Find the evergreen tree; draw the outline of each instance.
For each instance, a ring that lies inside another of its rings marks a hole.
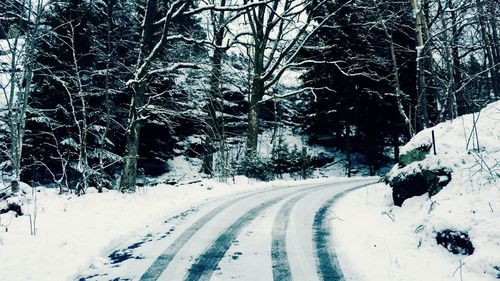
[[[320,13],[325,15],[338,9],[337,16],[330,19],[328,24],[317,32],[314,40],[318,45],[307,48],[303,55],[313,60],[328,62],[324,64],[315,64],[302,76],[305,86],[316,88],[316,100],[312,103],[305,121],[305,130],[310,136],[312,141],[331,136],[329,144],[340,148],[349,154],[354,147],[365,155],[373,173],[380,163],[380,156],[387,141],[395,138],[397,146],[400,135],[404,135],[403,129],[404,123],[397,109],[397,101],[394,92],[394,79],[392,62],[389,50],[389,41],[380,22],[384,22],[395,44],[399,71],[398,79],[403,93],[406,106],[411,101],[409,97],[414,97],[415,73],[413,69],[415,59],[414,54],[408,51],[414,39],[407,35],[412,34],[408,20],[411,16],[410,8],[404,3],[395,3],[383,1],[379,10],[373,1],[359,0],[353,2],[349,1],[329,2]],[[350,169],[350,159],[347,159],[348,172]]]
[[[29,168],[25,170],[24,179],[29,182],[58,183],[61,189],[75,189],[77,193],[83,193],[88,186],[115,188],[123,164],[122,157],[125,151],[126,125],[129,119],[128,112],[133,91],[126,82],[134,77],[132,71],[139,55],[139,42],[141,27],[140,19],[144,13],[142,4],[123,0],[85,1],[66,0],[52,2],[44,20],[47,36],[38,42],[39,53],[37,63],[44,66],[35,73],[34,88],[30,103],[31,111],[29,115],[26,164]],[[185,122],[186,116],[180,114],[188,104],[186,92],[175,82],[178,76],[186,74],[180,72],[164,73],[159,71],[148,76],[146,81],[143,129],[139,146],[139,167],[148,175],[157,175],[166,171],[165,161],[171,157],[174,143],[175,124]],[[204,51],[201,47],[178,40],[161,49],[153,70],[160,69],[181,58],[187,59]],[[179,16],[172,24],[171,30],[173,34],[187,34],[195,38],[202,38],[203,34],[197,20],[190,17]],[[153,37],[161,36],[154,32]],[[167,8],[160,4],[161,9]]]

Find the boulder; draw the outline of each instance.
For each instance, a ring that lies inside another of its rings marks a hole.
[[[446,248],[450,252],[457,255],[472,255],[475,249],[470,239],[468,234],[464,232],[453,230],[448,229],[441,231],[437,232],[436,236],[436,240],[438,244]]]
[[[396,206],[402,206],[403,202],[407,199],[415,196],[419,196],[428,193],[430,197],[436,194],[451,181],[451,171],[447,169],[431,170],[422,169],[411,174],[406,174],[402,173],[387,181],[392,188],[393,201]]]

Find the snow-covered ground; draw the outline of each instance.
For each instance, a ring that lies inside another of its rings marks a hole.
[[[407,173],[424,168],[433,168],[446,167],[452,170],[451,180],[440,192],[430,198],[427,194],[407,199],[400,208],[393,204],[392,191],[389,185],[380,184],[352,192],[340,199],[332,211],[332,221],[333,241],[339,257],[339,261],[347,280],[402,280],[406,281],[419,280],[439,281],[444,280],[476,281],[496,280],[500,277],[500,101],[491,104],[480,112],[477,124],[477,136],[472,129],[473,115],[467,115],[420,132],[406,145],[402,148],[402,153],[431,143],[431,130],[435,130],[437,155],[427,154],[424,160],[412,163],[403,168],[398,168],[400,173]],[[436,243],[435,233],[445,229],[453,229],[468,233],[475,250],[472,255],[454,255]],[[477,147],[476,137],[478,137],[479,149]]]
[[[109,191],[102,194],[92,192],[80,197],[72,195],[56,195],[57,190],[40,188],[34,197],[29,198],[30,202],[23,207],[27,215],[16,218],[13,212],[0,215],[0,280],[48,280],[65,280],[73,278],[100,257],[104,257],[130,237],[139,233],[144,234],[166,219],[198,205],[232,195],[273,188],[313,183],[334,182],[339,180],[334,178],[327,178],[302,181],[276,181],[268,183],[259,183],[243,177],[236,177],[234,183],[229,184],[208,180],[192,184],[176,186],[160,185],[139,190],[136,194],[124,194],[114,191]],[[36,212],[36,235],[30,235],[30,216],[33,220]]]

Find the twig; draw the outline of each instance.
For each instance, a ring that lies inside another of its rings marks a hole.
[[[392,222],[395,222],[395,218],[393,212],[392,214],[392,210],[388,211],[390,212],[384,211],[383,214],[385,214],[390,218]]]
[[[460,274],[460,280],[463,281],[462,269],[463,265],[464,265],[466,264],[461,261],[463,260],[458,261],[460,262],[460,264],[454,272],[453,274],[453,278],[458,270]]]

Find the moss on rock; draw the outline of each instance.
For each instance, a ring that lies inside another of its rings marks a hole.
[[[401,168],[406,166],[414,162],[420,161],[424,160],[427,154],[429,154],[431,146],[421,146],[407,152],[401,155],[400,155],[398,164]]]

